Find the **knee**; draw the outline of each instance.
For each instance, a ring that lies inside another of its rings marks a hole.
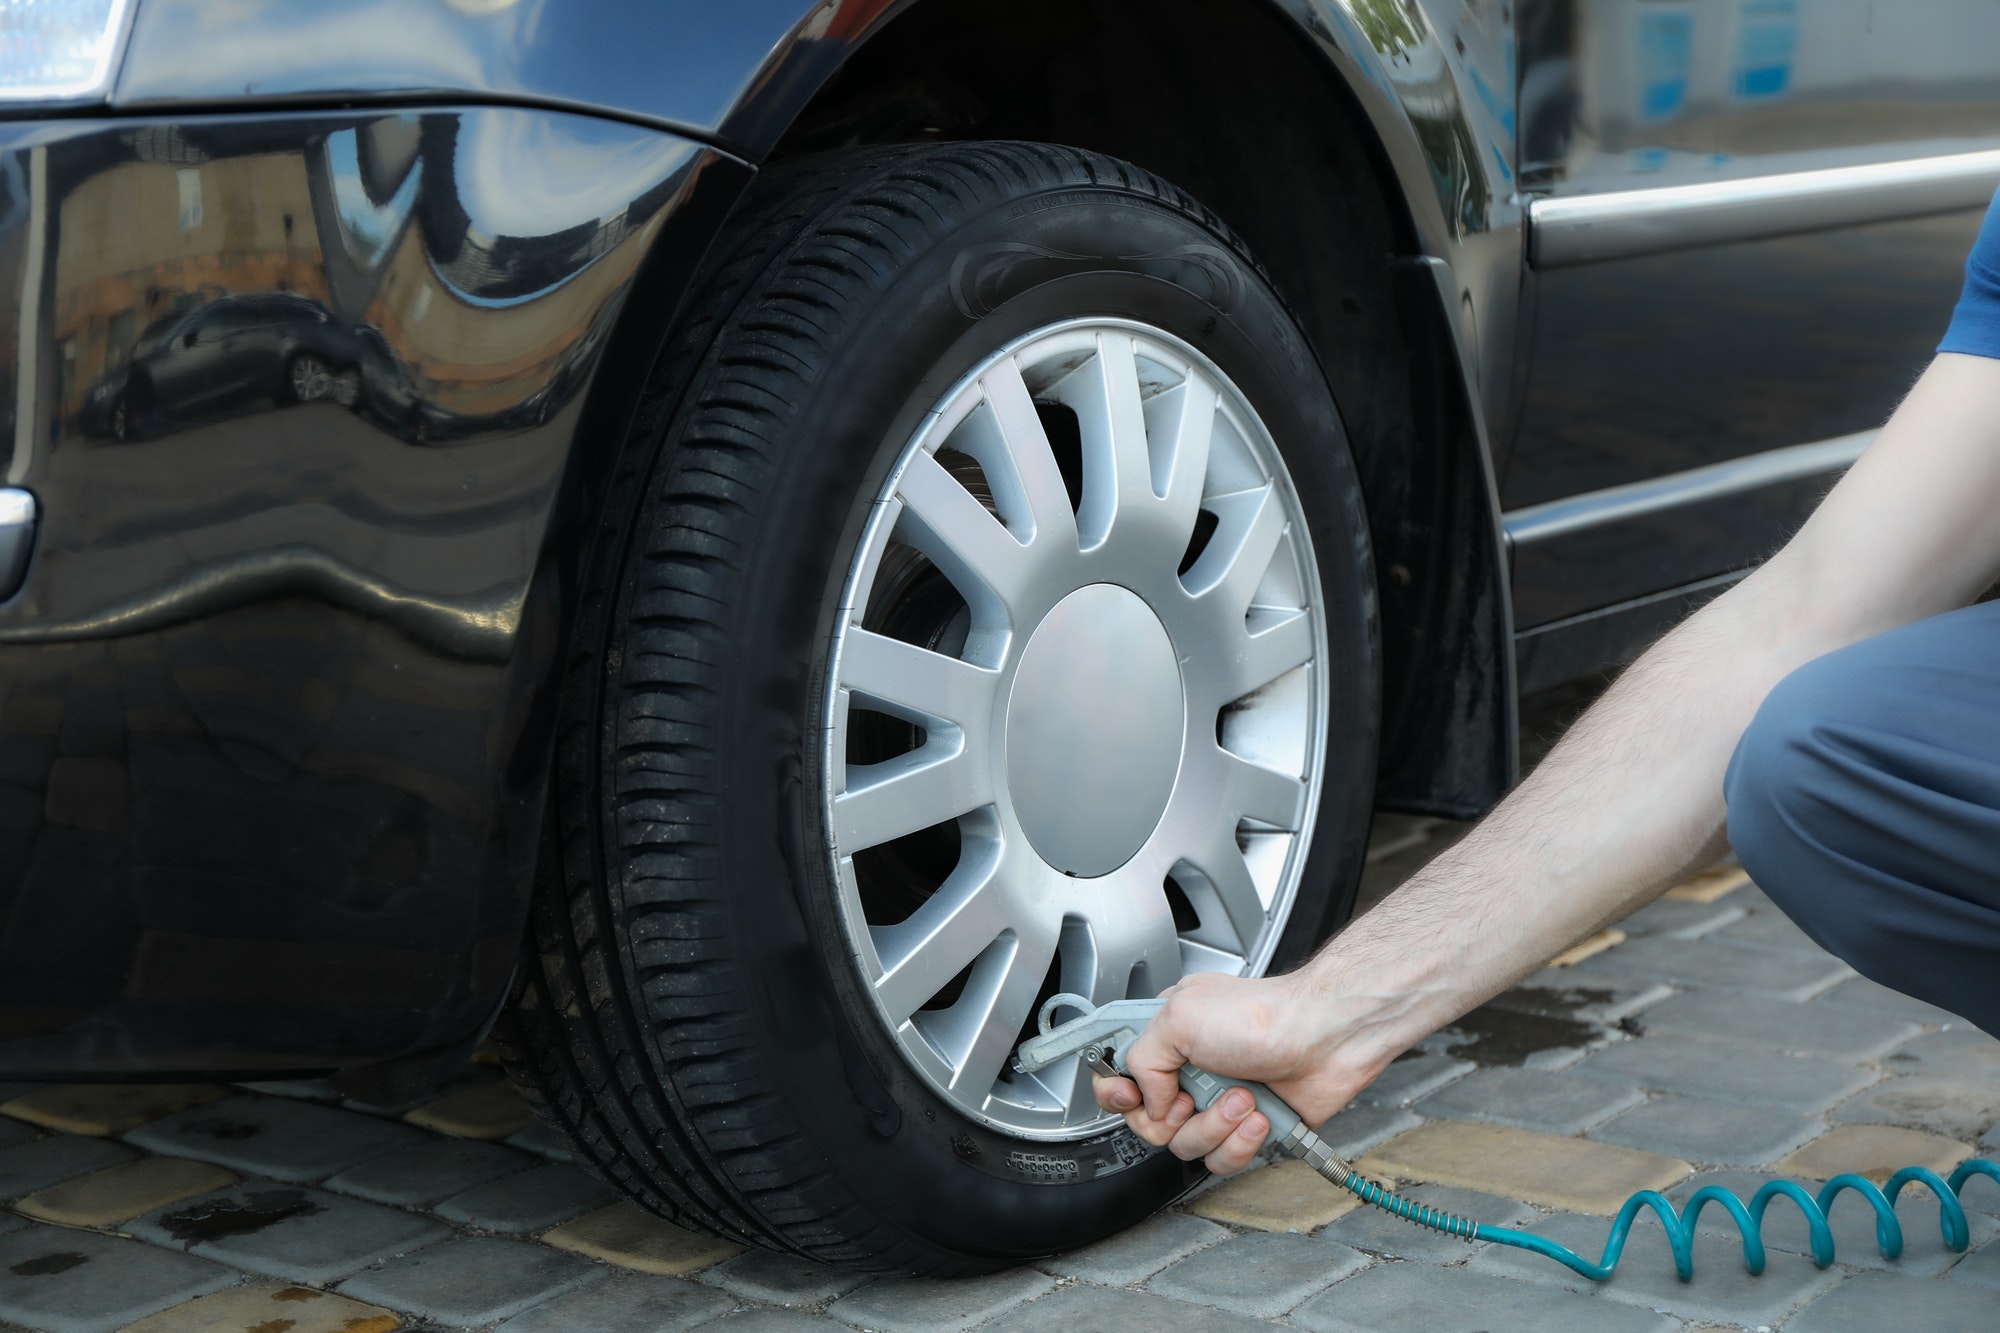
[[[1838,737],[1852,722],[1857,695],[1852,679],[1823,657],[1786,677],[1766,698],[1739,742],[1723,780],[1729,840],[1737,855],[1758,885],[1788,910],[1807,904],[1800,894],[1807,883],[1823,884],[1830,844],[1837,842],[1843,789],[1853,785],[1853,756],[1839,744]],[[1847,685],[1836,684],[1834,676],[1842,675]]]

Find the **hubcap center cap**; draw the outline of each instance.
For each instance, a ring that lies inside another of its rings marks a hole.
[[[1115,584],[1091,584],[1068,595],[1042,619],[1023,650],[1007,706],[1006,769],[1012,804],[1028,840],[1046,862],[1075,877],[1106,875],[1131,859],[1159,824],[1177,776],[1186,720],[1182,679],[1174,647],[1158,617],[1139,596]]]

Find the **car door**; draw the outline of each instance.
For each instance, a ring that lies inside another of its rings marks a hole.
[[[1775,547],[1859,451],[1933,353],[1957,293],[1963,262],[2000,171],[2000,6],[1968,0],[1520,0],[1522,186],[1530,199],[1532,348],[1502,491],[1512,545],[1525,686],[1586,666],[1590,653],[1536,654],[1593,619],[1599,655],[1613,660],[1686,606],[1660,593],[1720,585]]]

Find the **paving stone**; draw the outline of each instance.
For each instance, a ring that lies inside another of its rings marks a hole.
[[[205,1260],[125,1239],[70,1229],[33,1225],[0,1237],[0,1270],[8,1275],[0,1284],[0,1316],[48,1333],[108,1333],[164,1308],[176,1305],[235,1282],[239,1275]]]
[[[547,1228],[615,1201],[619,1195],[577,1166],[551,1163],[476,1186],[444,1200],[433,1209],[442,1217],[495,1232],[516,1233]]]
[[[1990,1294],[1949,1282],[1916,1283],[1887,1274],[1865,1274],[1854,1277],[1806,1307],[1785,1325],[1786,1333],[1876,1333],[1890,1329],[1913,1329],[1919,1326],[1911,1321],[1920,1315],[1923,1328],[1943,1330],[1974,1329],[1988,1325],[1994,1314]]]
[[[1382,1257],[1453,1265],[1465,1259],[1482,1246],[1401,1220],[1377,1208],[1363,1207],[1334,1222],[1321,1236]],[[1400,1191],[1404,1197],[1484,1224],[1518,1227],[1539,1215],[1521,1202],[1475,1191],[1419,1184]]]
[[[41,1084],[13,1082],[0,1082],[0,1101],[9,1100],[35,1090]]]
[[[1608,928],[1599,931],[1566,949],[1548,961],[1547,966],[1551,969],[1567,968],[1603,953],[1625,942],[1630,937],[1624,930]]]
[[[552,1229],[542,1236],[543,1243],[644,1273],[687,1275],[744,1250],[742,1245],[682,1228],[655,1216],[630,1200],[620,1200]]]
[[[44,1188],[16,1202],[15,1209],[30,1217],[71,1227],[106,1227],[168,1205],[232,1185],[238,1177],[220,1166],[188,1159],[151,1157],[114,1166]]]
[[[211,1161],[245,1174],[293,1182],[313,1181],[423,1140],[421,1131],[387,1120],[297,1100],[258,1096],[239,1096],[157,1120],[125,1135],[127,1141],[156,1152]]]
[[[128,1225],[132,1235],[269,1276],[316,1284],[327,1284],[384,1259],[411,1251],[449,1236],[449,1229],[429,1218],[292,1185],[253,1181],[145,1215]]]
[[[120,1085],[108,1084],[58,1084],[44,1086],[0,1104],[0,1113],[66,1133],[106,1137],[117,1136],[166,1115],[218,1101],[228,1095],[228,1088],[212,1084]]]
[[[1778,908],[1766,908],[1748,914],[1744,920],[1727,926],[1717,938],[1730,944],[1789,951],[1820,956],[1832,956]]]
[[[1265,1233],[1231,1237],[1167,1268],[1147,1282],[1148,1290],[1161,1295],[1266,1318],[1284,1314],[1327,1286],[1369,1264],[1368,1257],[1344,1245],[1307,1236]]]
[[[36,1127],[25,1123],[8,1120],[0,1120],[0,1150],[36,1139],[39,1135]]]
[[[1496,1067],[1483,1069],[1422,1099],[1413,1109],[1424,1115],[1477,1120],[1564,1135],[1579,1134],[1645,1099],[1638,1087],[1601,1081],[1573,1079],[1541,1070]]]
[[[265,1094],[326,1103],[340,1103],[346,1098],[325,1079],[302,1079],[252,1082],[242,1082],[234,1085],[241,1089]]]
[[[353,1298],[409,1312],[450,1325],[477,1325],[498,1322],[555,1297],[606,1277],[606,1271],[580,1258],[536,1245],[490,1237],[461,1237],[381,1264],[339,1284],[339,1292]]]
[[[1725,863],[1699,873],[1666,891],[1665,896],[1670,899],[1713,904],[1729,894],[1738,894],[1738,901],[1757,899],[1769,903],[1751,884],[1748,874],[1739,864]]]
[[[1110,1286],[1127,1286],[1139,1283],[1162,1268],[1231,1235],[1224,1227],[1183,1213],[1162,1213],[1095,1245],[1040,1261],[1037,1266],[1046,1272]]]
[[[616,1333],[653,1333],[657,1330],[686,1329],[729,1312],[735,1305],[733,1298],[713,1289],[672,1277],[620,1275],[582,1288],[534,1306],[500,1324],[496,1333]]]
[[[1417,1099],[1471,1072],[1476,1066],[1469,1062],[1438,1054],[1420,1054],[1398,1058],[1372,1083],[1356,1096],[1364,1104],[1386,1107],[1406,1106]]]
[[[1318,1126],[1316,1133],[1337,1156],[1350,1160],[1363,1154],[1377,1145],[1422,1123],[1420,1118],[1406,1110],[1356,1103],[1349,1106]]]
[[[1664,935],[1683,940],[1695,939],[1745,918],[1747,914],[1742,907],[1724,903],[1704,903],[1679,899],[1662,898],[1621,920],[1617,925],[1631,936]]]
[[[1773,1161],[1818,1136],[1826,1128],[1820,1119],[1765,1107],[1754,1107],[1670,1094],[1632,1108],[1591,1132],[1592,1140],[1669,1153],[1693,1162],[1754,1167]]]
[[[2000,1245],[1990,1242],[1979,1247],[1950,1270],[1950,1276],[1954,1281],[1972,1284],[1986,1288],[2000,1290]]]
[[[1874,1060],[1922,1033],[1919,1026],[1907,1020],[1859,1010],[1822,1007],[1707,990],[1679,995],[1651,1009],[1636,1022],[1646,1032],[1710,1040],[1720,1040],[1856,1062]]]
[[[493,1080],[461,1089],[410,1111],[402,1117],[409,1123],[457,1137],[480,1140],[503,1140],[538,1124],[535,1114],[509,1080]]]
[[[335,1175],[326,1182],[326,1187],[389,1204],[426,1206],[479,1185],[536,1165],[536,1158],[502,1145],[475,1141],[428,1139],[416,1145],[379,1157]]]
[[[1884,1068],[1897,1073],[1924,1073],[1941,1077],[2000,1082],[2000,1042],[1974,1028],[1955,1028],[1918,1037],[1880,1060]]]
[[[1948,1138],[1970,1142],[2000,1121],[2000,1084],[1933,1077],[1919,1074],[1878,1084],[1838,1107],[1832,1115],[1839,1122],[1862,1124],[1889,1124],[1936,1133]]]
[[[135,1159],[139,1155],[126,1145],[99,1139],[69,1136],[58,1136],[23,1143],[0,1151],[0,1200],[12,1200],[38,1191],[59,1182]]]
[[[745,1308],[702,1327],[704,1333],[852,1333],[851,1327],[819,1316],[793,1310]]]
[[[797,1257],[752,1247],[700,1273],[699,1280],[744,1299],[784,1306],[818,1306],[860,1285],[868,1278]]]
[[[1164,1329],[1177,1333],[1268,1333],[1269,1323],[1208,1306],[1192,1305],[1142,1293],[1109,1290],[1098,1286],[1081,1285],[1067,1287],[1040,1298],[981,1328],[981,1333],[1159,1333]],[[714,1326],[719,1332],[739,1333],[731,1319]]]
[[[1632,940],[1613,951],[1568,970],[1580,985],[1597,976],[1628,981],[1647,976],[1685,988],[1715,989],[1756,994],[1797,1001],[1807,1000],[1854,974],[1845,964],[1827,954],[1809,955],[1733,945],[1717,937],[1702,942],[1699,947],[1665,937],[1647,937]]]
[[[537,1124],[508,1138],[506,1142],[511,1146],[554,1161],[569,1163],[577,1161],[574,1145],[567,1136],[545,1124]]]
[[[831,1317],[881,1333],[930,1333],[968,1328],[989,1320],[1045,1292],[1054,1285],[1049,1277],[1029,1269],[1015,1269],[982,1277],[948,1280],[888,1278],[874,1280],[835,1301],[826,1311]]]
[[[1504,1280],[1456,1269],[1439,1269],[1413,1264],[1378,1265],[1333,1287],[1292,1314],[1290,1324],[1323,1333],[1379,1333],[1391,1329],[1422,1329],[1430,1333],[1487,1333],[1500,1330],[1534,1330],[1538,1333],[1585,1329],[1592,1333],[1674,1333],[1680,1325],[1661,1314],[1638,1310],[1560,1288]]]
[[[1744,1270],[1740,1242],[1702,1229],[1694,1239],[1695,1281],[1681,1283],[1674,1266],[1671,1248],[1656,1219],[1648,1211],[1635,1222],[1613,1279],[1596,1284],[1542,1255],[1492,1244],[1473,1258],[1469,1269],[1493,1277],[1514,1278],[1556,1286],[1679,1316],[1750,1328],[1779,1324],[1790,1311],[1843,1280],[1839,1269],[1817,1270],[1807,1257],[1776,1250],[1768,1252],[1765,1272],[1753,1277]],[[1564,1245],[1594,1261],[1602,1255],[1609,1228],[1606,1219],[1560,1214],[1525,1229]]]
[[[1934,1027],[1969,1025],[1963,1018],[1936,1006],[1906,995],[1859,976],[1841,983],[1813,1001],[1815,1005],[1860,1008],[1887,1014]]]
[[[1602,979],[1586,969],[1581,977],[1576,968],[1539,972],[1487,1002],[1488,1006],[1597,1024],[1615,1024],[1674,995],[1673,987],[1652,978]]]
[[[391,1311],[326,1292],[284,1283],[256,1283],[206,1295],[140,1320],[121,1333],[392,1333],[403,1326],[401,1318]]]
[[[1881,1185],[1896,1170],[1909,1165],[1925,1166],[1942,1175],[1973,1154],[1964,1143],[1941,1136],[1885,1125],[1841,1125],[1779,1162],[1776,1169],[1785,1174],[1824,1179],[1843,1173],[1858,1174]]]
[[[1188,1212],[1229,1224],[1260,1230],[1310,1232],[1360,1205],[1353,1195],[1330,1184],[1302,1161],[1288,1159],[1240,1173],[1193,1197],[1185,1206]]]
[[[1673,1037],[1658,1036],[1616,1045],[1589,1057],[1569,1071],[1576,1076],[1608,1079],[1660,1090],[1807,1113],[1826,1110],[1879,1079],[1874,1072],[1822,1060],[1760,1050],[1755,1051]]]
[[[1906,1239],[1901,1259],[1886,1261],[1879,1250],[1874,1211],[1862,1197],[1844,1190],[1833,1202],[1828,1221],[1838,1263],[1846,1268],[1886,1269],[1916,1276],[1934,1275],[1958,1263],[1961,1256],[1945,1247],[1937,1202],[1927,1191],[1913,1186],[1900,1193],[1894,1207]],[[1809,1256],[1812,1252],[1809,1226],[1798,1206],[1780,1197],[1768,1205],[1759,1231],[1768,1248]],[[1714,1185],[1731,1191],[1746,1204],[1773,1175],[1741,1171],[1724,1171],[1699,1174],[1669,1193],[1680,1208],[1698,1188]],[[1740,1231],[1731,1216],[1711,1203],[1696,1222],[1701,1233],[1721,1237],[1736,1245],[1740,1264]],[[2000,1222],[1974,1209],[1968,1212],[1968,1229],[1974,1246],[2000,1231]],[[1822,1182],[1811,1178],[1796,1181],[1816,1197]]]
[[[1641,1189],[1665,1189],[1692,1172],[1687,1162],[1658,1154],[1502,1126],[1436,1120],[1387,1143],[1356,1163],[1366,1175],[1460,1187],[1575,1211],[1614,1214],[1630,1194]]]

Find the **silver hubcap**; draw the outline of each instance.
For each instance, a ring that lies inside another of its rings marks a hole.
[[[847,582],[828,695],[825,802],[846,938],[882,1020],[920,1076],[965,1113],[1020,1137],[1073,1140],[1108,1127],[1075,1060],[1032,1076],[1013,1073],[1007,1058],[1044,995],[1063,989],[1099,1002],[1155,993],[1188,971],[1261,972],[1289,915],[1310,837],[1325,754],[1325,630],[1310,539],[1276,447],[1240,392],[1205,357],[1169,335],[1123,320],[1065,322],[1030,334],[991,357],[945,396],[904,450],[876,503]]]

